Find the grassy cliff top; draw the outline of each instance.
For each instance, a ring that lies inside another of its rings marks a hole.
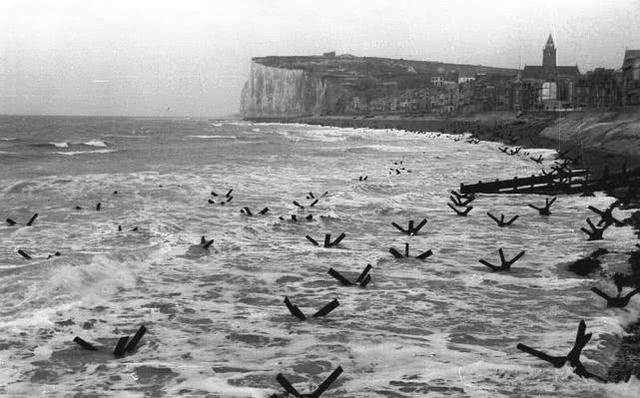
[[[368,57],[359,57],[346,54],[335,56],[272,56],[252,58],[254,62],[266,66],[285,69],[293,69],[304,70],[323,75],[341,76],[345,77],[363,75],[374,77],[386,77],[402,75],[430,75],[457,72],[462,76],[472,76],[478,73],[514,75],[519,71],[517,69],[497,68],[478,65],[456,64],[438,62]]]

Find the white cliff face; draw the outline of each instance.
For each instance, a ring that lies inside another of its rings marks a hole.
[[[249,78],[243,89],[241,99],[241,113],[243,117],[296,117],[317,114],[321,113],[326,88],[321,79],[303,70],[295,69],[287,69],[271,67],[252,62]]]

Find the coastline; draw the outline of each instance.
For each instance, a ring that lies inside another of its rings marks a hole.
[[[607,112],[599,111],[569,116],[545,113],[518,115],[513,112],[498,112],[452,117],[425,116],[415,117],[389,116],[315,116],[292,118],[244,118],[253,122],[299,123],[313,125],[350,128],[395,129],[419,133],[438,131],[453,134],[471,133],[473,137],[486,141],[496,141],[511,146],[554,149],[572,161],[571,167],[587,168],[596,176],[602,174],[605,170],[616,171],[624,167],[628,169],[640,168],[640,129],[636,129],[635,120],[640,126],[640,112]],[[640,380],[640,319],[627,327],[613,364],[609,367],[605,378],[607,382],[625,382],[633,375]],[[631,278],[635,287],[640,288],[640,247],[631,253],[629,260]],[[640,241],[640,199],[636,197],[625,208],[637,210],[626,222],[636,230]],[[604,140],[614,128],[621,129],[623,134],[603,144]],[[598,128],[591,129],[589,123]]]
[[[278,117],[245,117],[245,120],[256,122],[269,122],[292,123],[349,128],[398,129],[417,133],[439,131],[452,134],[468,132],[474,137],[486,141],[496,141],[512,146],[532,147],[553,149],[564,153],[566,158],[572,159],[574,167],[587,168],[596,176],[606,168],[613,172],[624,166],[630,169],[640,167],[640,111],[623,110],[614,112],[600,111],[577,112],[570,115],[550,112],[519,114],[515,112],[490,112],[456,116],[405,116],[389,115],[367,116],[330,116]],[[612,135],[612,130],[617,128],[623,132],[618,136]]]

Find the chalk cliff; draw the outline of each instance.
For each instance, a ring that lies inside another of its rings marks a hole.
[[[326,83],[319,77],[307,71],[300,69],[289,69],[269,66],[253,61],[251,65],[250,76],[243,89],[241,97],[241,114],[246,117],[294,117],[322,113],[322,105],[326,91]]]
[[[469,65],[447,64],[438,62],[414,61],[379,58],[359,57],[347,54],[338,56],[273,56],[252,59],[249,77],[243,89],[241,97],[241,115],[246,118],[289,118],[314,115],[341,114],[382,97],[398,97],[411,90],[432,85],[432,77],[436,75],[445,76],[471,75],[476,73],[487,74],[516,75],[517,71],[512,69],[486,67],[478,65]],[[457,77],[448,77],[457,82]]]

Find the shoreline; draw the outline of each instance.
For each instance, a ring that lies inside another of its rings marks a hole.
[[[593,175],[599,175],[606,169],[612,172],[619,170],[624,166],[629,169],[640,168],[640,150],[636,152],[630,151],[626,141],[630,140],[640,149],[640,133],[637,137],[619,137],[620,145],[610,145],[612,141],[607,142],[606,147],[595,142],[590,142],[584,137],[571,137],[566,133],[567,128],[561,124],[568,115],[544,113],[518,115],[514,112],[490,112],[476,114],[446,117],[440,116],[324,116],[286,117],[245,117],[244,120],[255,122],[297,123],[312,125],[348,128],[394,129],[418,133],[439,131],[444,133],[457,134],[468,132],[480,140],[501,142],[512,147],[516,146],[553,149],[564,153],[566,158],[571,159],[574,167],[589,168]],[[586,112],[576,117],[587,115],[600,117],[604,120],[603,124],[610,123],[613,127],[621,124],[611,120],[609,112]],[[640,123],[640,113],[614,112],[612,114],[636,117]],[[605,136],[609,133],[605,131],[587,132],[586,136],[599,134]]]
[[[490,113],[484,114],[454,117],[410,117],[388,116],[363,117],[349,116],[325,116],[290,118],[245,118],[246,121],[258,122],[297,123],[323,126],[349,128],[394,129],[420,133],[439,131],[451,134],[460,134],[468,132],[475,138],[485,141],[496,141],[511,146],[554,149],[572,161],[571,167],[587,168],[595,175],[600,175],[606,170],[616,171],[624,167],[631,169],[640,167],[640,152],[633,154],[607,150],[590,145],[563,140],[560,123],[561,115],[517,115],[513,113]],[[608,369],[604,377],[607,382],[626,382],[632,375],[640,380],[640,318],[626,328],[614,362]],[[640,288],[640,248],[632,252],[628,262],[636,287]],[[640,241],[640,200],[637,198],[626,207],[637,210],[626,222],[634,228]],[[542,133],[556,126],[558,130],[558,139],[553,139]],[[640,135],[635,139],[640,146]],[[606,193],[615,198],[612,192]]]

